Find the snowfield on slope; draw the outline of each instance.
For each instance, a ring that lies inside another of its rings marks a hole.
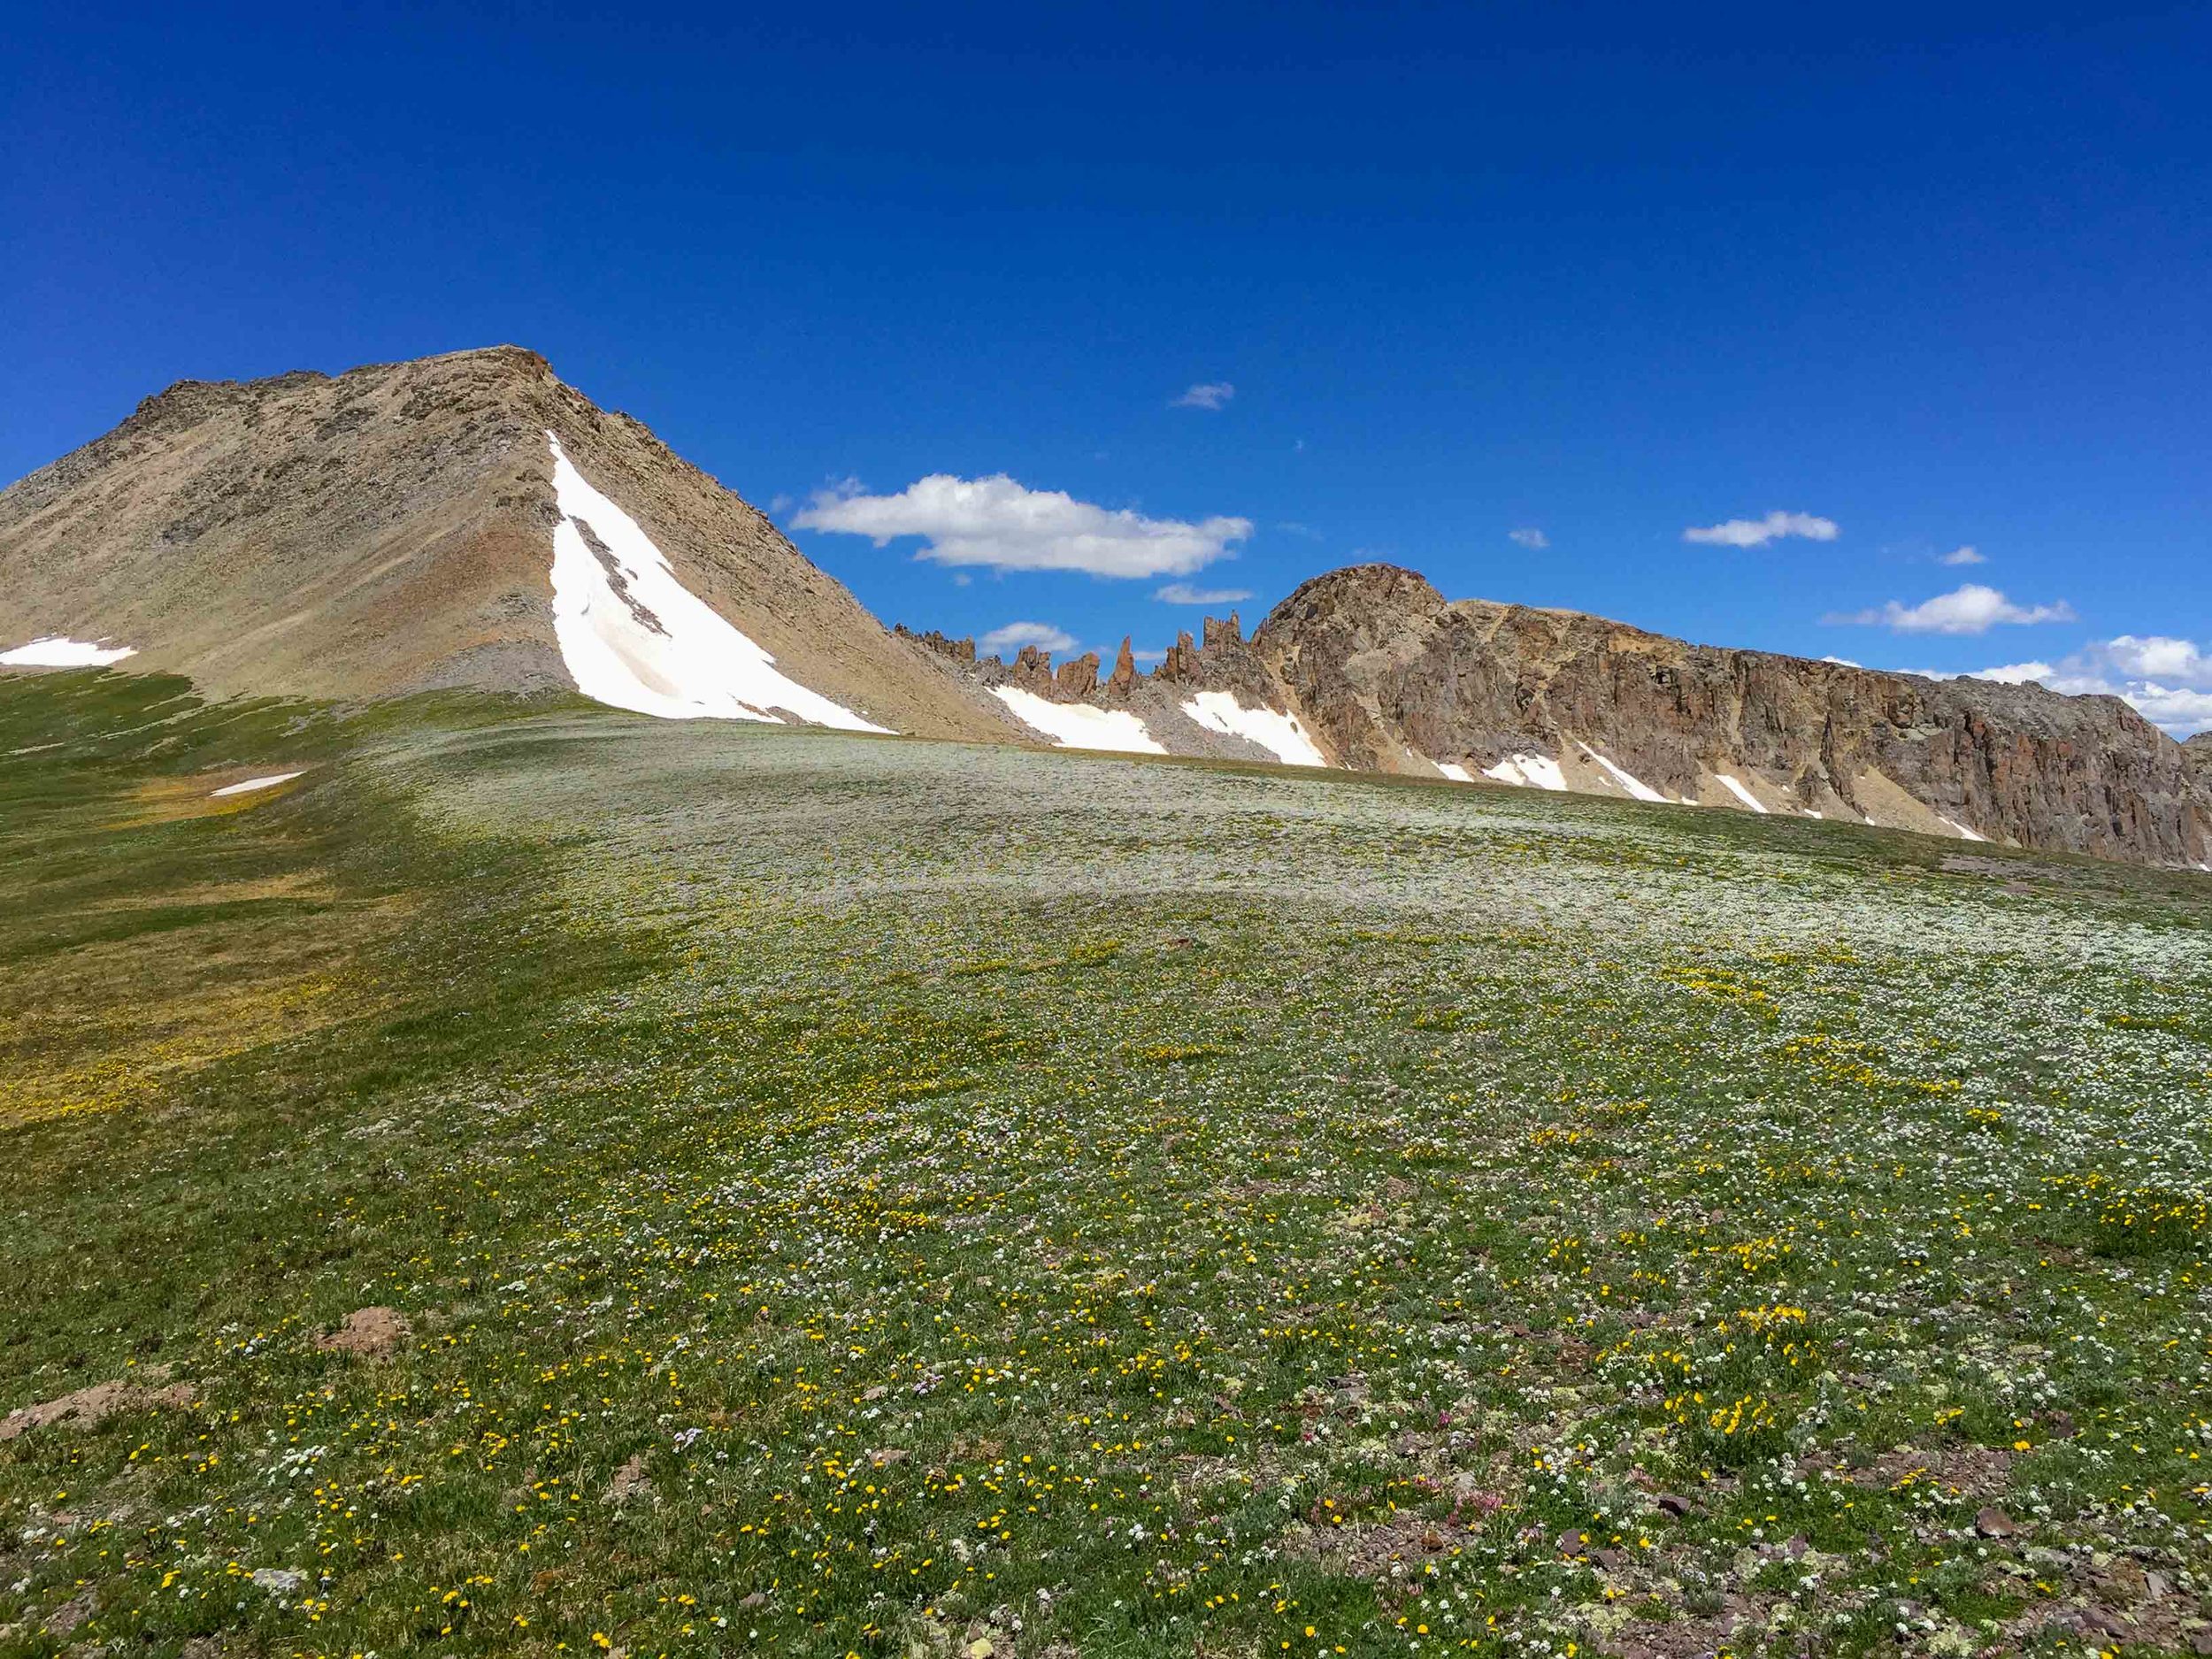
[[[1183,711],[1197,724],[1218,733],[1242,738],[1271,752],[1283,764],[1325,768],[1328,763],[1294,715],[1265,708],[1246,709],[1229,693],[1206,690],[1182,703]]]
[[[1555,759],[1536,754],[1517,754],[1483,770],[1483,775],[1501,782],[1519,787],[1535,787],[1555,792],[1565,792],[1568,787],[1562,769]]]
[[[1578,741],[1578,746],[1584,755],[1601,768],[1618,785],[1635,799],[1649,803],[1671,803],[1667,796],[1646,785],[1586,742]]]
[[[1018,687],[992,687],[992,692],[1025,725],[1051,739],[1056,747],[1164,756],[1168,752],[1149,733],[1141,718],[1129,711],[1102,710],[1085,703],[1059,703]]]
[[[552,572],[555,630],[565,664],[583,695],[612,706],[666,718],[718,718],[783,724],[786,716],[822,726],[879,733],[887,731],[778,671],[773,657],[680,583],[666,558],[629,515],[585,480],[549,429],[561,521],[555,530]]]
[[[1745,808],[1756,814],[1766,815],[1769,810],[1741,781],[1731,775],[1716,773],[1716,780],[1740,801]]]
[[[211,798],[219,798],[260,791],[287,782],[302,775],[302,772],[296,770],[252,778],[211,791]]]
[[[126,646],[111,648],[56,635],[42,637],[0,654],[0,665],[32,667],[67,667],[107,665],[135,654],[135,648]]]

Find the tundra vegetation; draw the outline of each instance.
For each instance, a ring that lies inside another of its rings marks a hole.
[[[85,671],[0,684],[0,1650],[17,1653],[1020,1655],[2206,1652],[2212,1588],[2212,880],[1824,824],[1471,787],[638,718],[577,703],[446,695],[360,708],[197,701],[180,680]]]

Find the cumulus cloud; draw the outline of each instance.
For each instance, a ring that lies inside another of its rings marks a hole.
[[[1977,565],[1986,562],[1985,557],[1973,545],[1962,545],[1950,552],[1940,557],[1938,562],[1947,566],[1965,566]]]
[[[1508,533],[1509,540],[1521,546],[1532,549],[1545,549],[1550,545],[1547,535],[1541,529],[1533,527],[1514,528]]]
[[[1189,605],[1208,605],[1220,603],[1232,603],[1250,599],[1253,591],[1240,588],[1202,588],[1185,582],[1175,582],[1163,587],[1153,595],[1155,599],[1168,603]]]
[[[1235,388],[1231,382],[1194,383],[1171,401],[1171,406],[1217,411],[1225,407],[1235,396]]]
[[[1732,519],[1710,526],[1685,528],[1682,540],[1694,543],[1755,549],[1778,538],[1797,537],[1827,542],[1839,537],[1839,527],[1834,520],[1805,513],[1777,511],[1757,519]]]
[[[1834,664],[1859,668],[1863,666],[1858,661],[1832,655],[1827,655],[1819,659],[1823,662]]]
[[[1030,489],[1003,473],[973,480],[934,473],[894,495],[842,494],[833,488],[818,492],[793,522],[797,527],[869,536],[879,548],[899,537],[919,536],[926,542],[917,557],[949,565],[1012,570],[1083,572],[1095,576],[1133,579],[1189,574],[1229,554],[1230,544],[1249,538],[1253,525],[1242,517],[1217,516],[1195,522],[1149,518],[1127,509],[1108,509],[1059,492]]]
[[[1830,613],[1823,621],[1832,624],[1886,626],[1901,633],[1929,633],[1953,635],[1976,635],[1996,625],[2030,625],[2075,620],[2075,612],[2064,601],[2026,607],[2011,603],[2002,592],[1986,586],[1970,583],[1910,607],[1893,600],[1878,608],[1850,613]]]
[[[1056,654],[1072,650],[1078,642],[1075,637],[1052,624],[1016,620],[982,634],[976,642],[980,654],[1002,656],[1031,645]]]
[[[2037,660],[2017,664],[1996,666],[1975,672],[1970,676],[2007,684],[2043,683],[2055,677],[2058,672],[2052,664]]]
[[[2124,676],[2170,680],[2194,688],[2212,690],[2212,654],[2189,641],[2172,637],[2122,635],[2105,641],[2095,642],[2086,649],[2101,667]]]

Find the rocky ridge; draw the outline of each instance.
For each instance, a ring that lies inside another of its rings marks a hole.
[[[1208,619],[1199,641],[1185,633],[1150,676],[1118,672],[1097,683],[1094,657],[1056,669],[1033,649],[1010,666],[958,643],[953,661],[984,684],[1014,683],[1040,695],[1131,710],[1170,752],[1283,759],[1259,741],[1205,728],[1192,718],[1194,694],[1208,691],[1295,719],[1329,765],[1406,776],[1496,782],[1876,825],[2176,867],[2212,868],[2212,733],[2178,744],[2116,697],[2065,697],[2036,686],[1901,675],[1769,653],[1695,645],[1581,613],[1470,600],[1450,603],[1415,572],[1371,564],[1331,572],[1301,585],[1245,640],[1237,618]]]

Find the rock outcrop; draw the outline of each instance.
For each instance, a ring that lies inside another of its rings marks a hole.
[[[1968,679],[1935,680],[1762,652],[1696,646],[1584,614],[1471,601],[1449,603],[1417,574],[1386,565],[1333,572],[1301,586],[1267,618],[1252,645],[1286,696],[1348,766],[1401,772],[1442,762],[1479,773],[1516,754],[1535,752],[1572,777],[1623,773],[1664,799],[1727,804],[1727,777],[1763,807],[2167,864],[2212,862],[2212,796],[2184,749],[2116,697],[2064,697],[2038,687]]]

